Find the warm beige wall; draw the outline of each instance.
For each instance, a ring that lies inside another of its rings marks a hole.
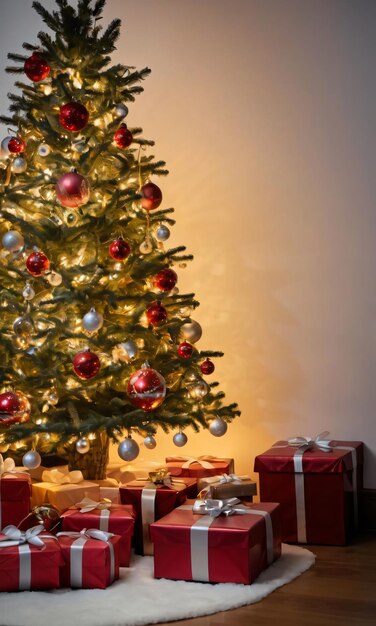
[[[108,0],[106,18],[121,16],[124,28],[115,59],[138,67],[149,65],[154,73],[145,83],[145,92],[132,107],[128,123],[143,126],[146,136],[156,139],[156,155],[167,160],[171,174],[162,184],[167,206],[175,205],[177,222],[171,242],[186,244],[196,261],[179,275],[180,290],[194,290],[202,304],[196,316],[205,329],[200,348],[224,349],[226,357],[217,364],[217,375],[230,401],[238,401],[243,411],[222,440],[206,434],[192,436],[184,452],[196,455],[206,453],[235,456],[239,473],[252,470],[253,456],[276,439],[297,434],[313,435],[327,428],[335,438],[364,440],[367,444],[366,486],[376,487],[375,369],[376,342],[374,270],[376,258],[375,161],[374,157],[376,96],[373,67],[376,54],[376,2],[370,0],[127,0]],[[24,38],[31,40],[41,25],[30,9],[31,0],[2,0],[0,35],[0,65],[4,68],[6,51],[18,51]],[[163,458],[166,453],[180,452],[161,434],[156,452],[145,451],[144,458]],[[2,76],[1,110],[5,110],[5,95],[13,78]]]

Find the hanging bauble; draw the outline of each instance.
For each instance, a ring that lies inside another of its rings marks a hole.
[[[209,375],[213,373],[215,369],[215,366],[213,362],[208,358],[206,358],[205,361],[202,362],[200,366],[201,372],[205,375]]]
[[[35,276],[41,276],[43,272],[47,271],[49,269],[50,263],[48,258],[43,252],[39,251],[35,251],[28,256],[26,260],[26,267],[29,273]]]
[[[88,111],[84,105],[78,102],[70,102],[60,107],[59,120],[60,124],[67,130],[73,132],[77,132],[83,129],[86,125],[88,121],[89,115]]]
[[[96,376],[101,368],[99,357],[93,352],[88,349],[84,351],[77,354],[73,359],[73,367],[76,374],[79,378],[88,380]]]
[[[179,345],[177,350],[178,354],[179,357],[184,358],[189,358],[193,355],[194,347],[188,342],[184,341]]]
[[[59,401],[59,396],[56,388],[54,387],[50,387],[52,388],[48,390],[44,393],[43,398],[47,403],[53,406],[57,405]]]
[[[76,447],[76,451],[81,454],[86,454],[90,449],[90,443],[88,439],[84,437],[81,437],[81,438],[77,440],[75,447]]]
[[[22,157],[16,157],[13,162],[12,165],[12,172],[16,174],[24,173],[27,169],[27,161]]]
[[[153,210],[159,207],[162,201],[162,192],[160,188],[155,184],[150,182],[145,184],[141,189],[142,196],[141,201],[141,205],[144,209],[149,210]]]
[[[55,287],[61,285],[63,278],[61,274],[57,272],[53,271],[52,271],[46,276],[47,280],[51,286]]]
[[[3,235],[2,242],[3,247],[8,251],[16,253],[21,251],[24,245],[24,239],[21,233],[15,230],[11,230]]]
[[[61,205],[67,208],[77,208],[87,203],[90,195],[90,189],[87,180],[75,170],[67,173],[60,177],[56,184],[55,189],[57,199]]]
[[[129,110],[128,107],[123,103],[121,103],[116,106],[115,112],[118,117],[126,117],[128,114]]]
[[[155,439],[153,435],[147,435],[144,439],[144,444],[147,449],[153,449],[155,448],[157,444]]]
[[[156,231],[155,235],[157,240],[163,242],[169,239],[170,235],[171,234],[169,229],[166,225],[162,224],[161,224]]]
[[[180,328],[181,335],[187,340],[192,343],[196,343],[201,338],[202,334],[202,329],[199,323],[195,321],[190,321],[192,322],[187,322],[183,324]]]
[[[114,347],[112,351],[112,355],[115,362],[121,361],[122,362],[128,363],[136,357],[138,353],[138,348],[135,342],[131,340],[126,341],[121,343]]]
[[[122,460],[127,461],[132,461],[138,456],[139,452],[139,447],[136,441],[129,437],[123,441],[119,444],[118,449],[118,454]]]
[[[34,331],[34,322],[29,316],[25,315],[19,317],[14,321],[13,325],[13,329],[16,335],[22,337],[29,337]]]
[[[146,311],[146,316],[149,324],[155,326],[166,322],[167,318],[167,311],[159,301],[153,301]]]
[[[0,394],[0,426],[7,426],[14,423],[20,423],[28,421],[30,417],[30,404],[26,396],[22,393],[18,391],[13,392],[9,391]]]
[[[30,301],[35,297],[35,291],[31,286],[31,285],[27,283],[22,293],[23,296],[25,300]]]
[[[51,150],[50,146],[46,144],[40,144],[37,151],[39,156],[45,158],[43,157],[47,157],[50,154]]]
[[[209,430],[212,435],[218,437],[223,436],[226,432],[228,427],[226,421],[224,420],[220,417],[217,417],[211,421],[209,426]]]
[[[72,140],[71,144],[72,150],[80,154],[82,154],[88,151],[89,150],[89,146],[88,146],[83,138],[76,138]]]
[[[128,129],[126,124],[124,123],[115,131],[114,136],[114,141],[117,147],[121,149],[124,149],[130,146],[133,140],[133,136],[130,130]]]
[[[174,288],[178,279],[177,275],[173,269],[169,268],[165,268],[160,271],[154,276],[153,281],[153,286],[158,289],[164,292],[167,292]]]
[[[34,82],[38,82],[44,79],[49,75],[50,71],[50,67],[45,59],[37,52],[33,52],[33,54],[25,61],[24,66],[24,71],[27,77]]]
[[[114,259],[119,261],[124,260],[130,255],[131,249],[128,243],[121,237],[119,237],[110,244],[109,249],[110,256]]]
[[[187,444],[188,439],[184,432],[177,432],[173,437],[173,443],[178,447],[182,447]]]
[[[18,154],[24,152],[26,147],[25,143],[22,138],[18,137],[11,137],[11,138],[8,143],[8,149],[11,154]]]
[[[203,380],[200,380],[200,379],[188,387],[188,392],[191,398],[199,400],[206,396],[210,389],[207,383]]]
[[[138,408],[148,411],[154,410],[162,404],[166,394],[166,384],[162,374],[149,367],[146,362],[142,367],[133,374],[129,380],[127,388],[127,394],[132,404]]]
[[[153,246],[151,240],[148,238],[140,244],[139,249],[140,253],[144,255],[150,254],[153,250]]]
[[[1,150],[4,151],[5,154],[9,156],[10,152],[8,148],[9,143],[13,136],[6,136],[1,142]]]
[[[103,317],[100,313],[99,314],[93,306],[89,312],[85,314],[82,320],[82,323],[85,330],[91,333],[98,331],[102,327],[103,323]]]
[[[23,466],[29,469],[34,469],[38,468],[41,464],[41,457],[39,453],[35,450],[30,450],[24,454],[22,458],[22,462]]]

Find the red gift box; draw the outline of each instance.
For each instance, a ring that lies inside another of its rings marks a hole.
[[[324,441],[324,446],[320,449],[320,442],[311,442],[307,446],[298,438],[289,442],[295,442],[293,446],[285,442],[278,442],[270,449],[256,457],[254,469],[260,475],[260,501],[278,500],[281,504],[282,539],[289,542],[308,543],[330,545],[345,545],[357,527],[358,503],[358,492],[362,485],[363,455],[363,446],[362,442],[336,441]]]
[[[93,510],[86,512],[82,512],[76,508],[69,509],[61,515],[63,531],[80,531],[86,528],[96,528],[106,532],[113,533],[120,536],[119,545],[119,565],[124,568],[129,566],[131,547],[135,518],[135,514],[132,506],[128,505],[121,505],[111,504],[109,508],[103,509],[94,508]]]
[[[224,473],[229,474],[234,473],[234,461],[230,458],[218,458],[210,456],[194,457],[187,457],[171,456],[166,458],[166,463],[168,470],[172,476],[200,478],[219,475]]]
[[[236,514],[214,517],[194,513],[191,504],[181,506],[150,526],[150,530],[154,548],[154,573],[156,578],[209,582],[227,582],[243,584],[250,584],[256,579],[260,572],[281,555],[281,543],[279,505],[275,503],[258,503],[240,507],[247,510],[247,514]]]
[[[7,474],[0,479],[0,529],[8,525],[12,524],[16,526],[29,514],[30,510],[31,485],[29,476],[15,473],[13,474]]]
[[[119,576],[119,545],[120,537],[116,535],[111,535],[95,529],[90,529],[83,533],[71,533],[67,531],[57,534],[64,561],[60,578],[61,587],[84,588],[93,588],[104,589],[113,583]],[[106,539],[102,540],[94,537],[99,537],[100,532]]]
[[[181,504],[186,500],[188,487],[184,482],[173,483],[169,486],[164,484],[156,484],[146,481],[134,481],[120,487],[120,499],[123,504],[132,504],[136,513],[134,540],[136,554],[149,555],[153,554],[153,546],[150,540],[149,531],[149,527],[152,522],[159,519]]]
[[[4,592],[24,590],[46,590],[60,587],[60,568],[63,564],[63,560],[59,544],[55,538],[47,538],[42,536],[41,541],[41,545],[34,545],[27,542],[20,545],[12,545],[8,547],[3,547],[7,542],[8,538],[0,533],[0,592]],[[38,531],[43,530],[39,526]],[[30,529],[29,533],[33,531],[35,529]],[[17,533],[17,528],[13,528]],[[17,543],[11,541],[8,543]]]

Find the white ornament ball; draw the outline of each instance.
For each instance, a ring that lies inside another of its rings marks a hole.
[[[61,285],[63,279],[61,274],[57,272],[53,271],[51,271],[47,276],[47,280],[51,286],[57,286]]]
[[[150,254],[153,250],[153,247],[151,242],[149,241],[151,240],[146,240],[140,244],[139,249],[142,255]]]
[[[157,444],[155,439],[153,435],[149,435],[144,438],[144,443],[145,447],[149,449],[153,449],[155,448]]]
[[[117,105],[115,111],[116,115],[120,117],[126,117],[128,114],[129,110],[127,106],[123,103],[121,103]]]
[[[41,465],[41,458],[40,454],[36,451],[35,450],[31,450],[24,454],[22,458],[22,460],[23,466],[29,469],[35,469]]]
[[[11,252],[19,252],[23,248],[24,244],[24,239],[21,233],[15,230],[11,230],[4,234],[2,240],[2,244],[4,248]]]
[[[202,329],[199,323],[195,321],[190,321],[192,322],[187,322],[182,325],[180,329],[181,333],[184,338],[191,343],[196,343],[201,338],[202,334]]]
[[[161,224],[156,231],[155,235],[157,240],[162,242],[168,240],[170,236],[170,232],[169,228],[165,225]]]
[[[199,400],[206,396],[209,391],[209,386],[205,381],[201,380],[196,380],[198,381],[188,387],[188,391],[191,398]]]
[[[220,437],[224,435],[227,431],[228,426],[227,425],[226,421],[224,420],[220,417],[217,417],[213,420],[212,420],[209,426],[209,430],[212,435],[216,437]]]
[[[27,161],[22,157],[16,157],[13,162],[12,166],[12,170],[15,174],[19,174],[25,172],[27,169]]]
[[[84,437],[81,438],[76,441],[76,451],[81,454],[86,454],[90,449],[90,442]]]
[[[103,323],[103,316],[95,310],[94,306],[89,312],[84,315],[82,322],[84,329],[89,332],[96,332],[102,327]]]
[[[173,437],[173,443],[178,447],[182,447],[187,444],[188,439],[184,432],[177,432]]]
[[[10,152],[8,148],[9,141],[12,139],[12,136],[6,136],[1,142],[1,149],[5,155],[6,154],[8,157],[10,154]]]
[[[121,343],[116,346],[113,351],[113,355],[116,360],[127,363],[137,357],[138,351],[138,347],[135,342],[131,340],[126,341]]]
[[[31,285],[27,284],[23,291],[22,296],[23,294],[24,299],[28,301],[33,299],[35,296],[35,292]]]
[[[119,444],[118,449],[118,453],[121,459],[125,461],[132,461],[138,456],[139,452],[139,447],[136,441],[129,437],[123,441]]]
[[[51,153],[51,149],[49,145],[45,144],[40,144],[38,148],[38,155],[44,158],[45,157],[46,157]]]

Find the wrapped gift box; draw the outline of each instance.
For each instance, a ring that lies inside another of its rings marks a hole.
[[[81,500],[86,496],[94,500],[100,500],[100,490],[98,485],[92,482],[83,480],[78,483],[72,483],[58,484],[51,482],[32,483],[32,507],[48,502],[61,512],[69,508]]]
[[[27,543],[20,545],[15,545],[8,547],[1,547],[1,540],[0,543],[0,592],[24,590],[45,590],[59,588],[60,584],[60,569],[63,564],[63,559],[60,548],[56,539],[50,538],[43,538],[44,547],[42,548]]]
[[[230,458],[218,458],[210,456],[205,456],[197,458],[191,457],[184,457],[172,456],[166,458],[166,464],[168,469],[172,476],[187,477],[192,477],[197,479],[209,476],[214,476],[224,474],[229,474],[234,473],[234,460]]]
[[[249,478],[249,476],[224,475],[203,478],[198,480],[198,492],[204,491],[207,493],[207,497],[219,499],[226,499],[234,497],[251,502],[252,502],[254,495],[257,495],[257,484]]]
[[[113,504],[106,508],[101,509],[96,508],[92,510],[84,512],[76,508],[69,509],[61,514],[62,522],[62,531],[80,531],[86,528],[96,528],[120,536],[119,545],[119,566],[128,568],[130,560],[131,544],[133,534],[135,518],[135,514],[132,506],[128,505],[119,505]]]
[[[151,538],[154,543],[154,573],[156,578],[165,578],[179,580],[211,582],[225,582],[245,584],[251,584],[264,569],[280,556],[281,548],[279,505],[271,503],[257,503],[241,507],[248,510],[246,514],[236,514],[215,517],[193,513],[192,504],[187,504],[175,509],[166,516],[152,524],[150,528]]]
[[[143,479],[147,480],[149,473],[157,470],[165,465],[165,461],[149,461],[141,460],[133,463],[126,463],[122,462],[118,463],[109,463],[107,470],[107,477],[114,479],[120,484],[125,484],[133,481],[137,479]]]
[[[61,587],[83,588],[92,589],[103,589],[112,584],[115,580],[119,578],[119,545],[120,537],[116,535],[107,538],[107,540],[101,540],[77,533],[72,533],[73,536],[66,536],[58,532],[58,538],[65,565],[61,569],[61,575],[60,579]],[[101,532],[90,529],[87,533],[95,534]]]
[[[120,504],[119,483],[116,479],[112,478],[105,478],[107,479],[91,481],[99,486],[100,499],[108,498],[114,504]]]
[[[363,455],[363,444],[359,442],[331,441],[329,450],[321,449],[315,444],[311,449],[287,445],[288,442],[278,442],[270,449],[256,457],[254,469],[260,476],[260,501],[278,500],[281,504],[282,539],[288,542],[309,543],[335,545],[344,545],[352,535],[357,525],[357,509],[358,491],[362,485]]]
[[[0,480],[0,529],[8,525],[12,524],[16,526],[30,513],[30,504],[31,488],[30,479],[28,475],[13,473],[15,474],[5,474]]]
[[[139,480],[127,484],[120,487],[120,496],[122,504],[130,504],[134,507],[136,514],[135,530],[134,539],[135,550],[137,554],[149,555],[153,554],[153,546],[150,540],[149,531],[149,527],[152,522],[162,517],[181,504],[186,500],[188,487],[183,481],[174,483],[169,486],[162,484],[155,484],[151,482]]]

